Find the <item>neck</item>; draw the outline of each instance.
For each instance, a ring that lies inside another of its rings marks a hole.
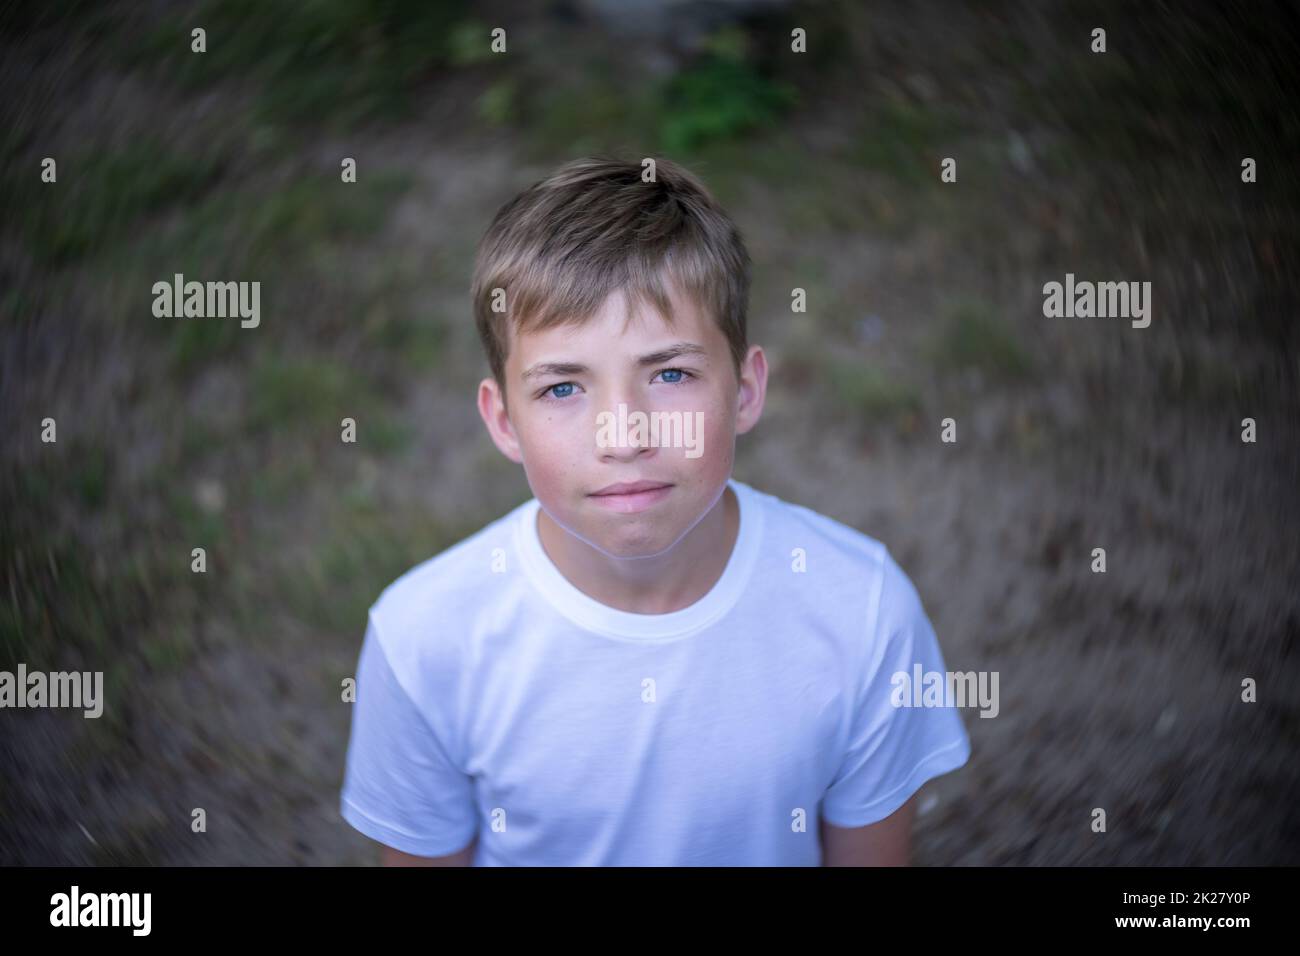
[[[728,485],[716,503],[676,545],[659,555],[641,558],[615,558],[602,552],[558,526],[542,508],[538,510],[537,529],[544,550],[566,579],[589,597],[615,609],[642,614],[665,614],[688,607],[707,594],[721,577],[731,555],[739,531],[739,505],[733,490]]]

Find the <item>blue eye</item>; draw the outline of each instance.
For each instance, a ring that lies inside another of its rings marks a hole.
[[[572,394],[573,383],[560,383],[550,387],[547,392],[556,398],[564,398]]]
[[[664,376],[664,382],[670,384],[678,384],[685,380],[691,374],[681,369],[665,369],[660,374]]]

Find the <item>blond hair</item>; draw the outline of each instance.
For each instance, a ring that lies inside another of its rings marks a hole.
[[[700,181],[683,167],[666,159],[655,159],[655,181],[643,182],[641,162],[596,155],[569,162],[504,204],[495,216],[478,247],[471,290],[476,325],[494,378],[503,389],[510,328],[520,331],[540,330],[589,319],[612,292],[621,288],[627,296],[629,319],[634,302],[649,302],[672,324],[672,308],[664,275],[719,323],[738,371],[747,349],[747,307],[750,279],[750,259],[739,230]],[[492,311],[497,290],[504,290],[505,312]]]

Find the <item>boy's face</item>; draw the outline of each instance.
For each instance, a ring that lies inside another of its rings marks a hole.
[[[616,290],[587,323],[512,335],[504,372],[508,393],[508,414],[498,384],[491,377],[480,383],[479,410],[499,450],[523,465],[529,486],[547,513],[559,526],[611,557],[655,556],[673,547],[718,501],[732,472],[736,436],[751,429],[761,412],[766,382],[766,361],[760,348],[752,346],[737,377],[724,333],[691,299],[673,290],[673,326],[646,303],[625,326],[625,295]],[[651,431],[651,419],[659,421],[657,440]],[[644,430],[638,430],[638,412],[645,416]]]

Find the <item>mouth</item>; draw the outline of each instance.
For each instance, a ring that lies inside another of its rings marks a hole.
[[[599,506],[621,513],[630,513],[640,511],[657,503],[667,497],[673,487],[670,482],[648,481],[624,482],[612,484],[588,495],[591,500]]]

